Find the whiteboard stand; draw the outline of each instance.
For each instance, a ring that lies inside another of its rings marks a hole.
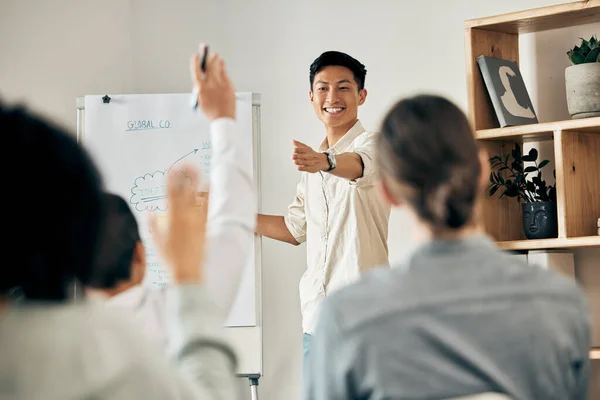
[[[257,374],[253,374],[248,376],[251,393],[251,399],[254,400],[258,400],[258,381],[261,375]]]
[[[262,244],[262,237],[255,234],[255,258],[257,267],[255,271],[256,280],[259,284],[255,293],[257,308],[257,327],[233,327],[228,329],[228,336],[241,359],[240,369],[236,375],[241,378],[248,378],[252,400],[258,400],[258,389],[259,379],[262,375],[262,260],[261,256]],[[257,213],[261,212],[260,148],[261,114],[261,96],[257,93],[252,93],[252,117],[253,145],[255,154],[254,175],[257,193]],[[85,96],[76,97],[77,123],[76,135],[77,142],[85,147]],[[82,297],[82,290],[76,282],[73,288],[74,298]],[[244,339],[247,335],[254,344],[250,344]],[[253,355],[246,357],[244,350]]]

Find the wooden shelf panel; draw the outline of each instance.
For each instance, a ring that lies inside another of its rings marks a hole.
[[[503,140],[507,138],[521,137],[524,139],[542,139],[547,136],[551,137],[554,132],[559,131],[584,132],[589,133],[600,133],[600,117],[594,117],[592,118],[578,119],[532,124],[509,127],[480,130],[476,131],[476,139],[487,140]]]
[[[600,169],[600,134],[563,131],[556,133],[554,144],[557,188],[557,204],[559,231],[559,236],[568,238],[585,237],[598,234],[597,220],[600,216],[600,180],[598,176]]]
[[[560,238],[531,240],[522,240],[498,242],[496,243],[501,249],[506,250],[520,251],[554,249],[562,249],[586,247],[600,247],[600,235],[595,236],[572,238]]]
[[[600,347],[595,347],[597,348],[592,348],[590,351],[590,359],[595,360],[600,360]]]
[[[464,27],[468,29],[480,29],[513,34],[528,33],[563,28],[578,25],[588,24],[600,22],[600,0],[581,0],[581,1],[527,10],[465,21]]]
[[[495,242],[502,250],[534,250],[557,249],[570,249],[580,247],[600,247],[600,235],[596,236],[588,236],[576,238],[563,238],[549,239],[527,240],[513,240],[506,242]]]

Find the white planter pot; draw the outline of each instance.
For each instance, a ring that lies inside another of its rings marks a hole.
[[[566,68],[565,73],[566,90],[568,111],[572,118],[576,119],[600,116],[600,63],[595,62],[575,65]]]

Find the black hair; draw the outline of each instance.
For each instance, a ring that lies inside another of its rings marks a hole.
[[[359,91],[364,89],[367,70],[364,65],[354,58],[345,53],[337,51],[328,51],[323,53],[317,58],[313,62],[310,66],[309,79],[311,91],[313,88],[314,79],[316,74],[326,67],[331,66],[340,66],[348,68],[353,74]]]
[[[105,289],[115,288],[120,281],[128,281],[131,277],[131,268],[136,245],[141,240],[136,219],[126,201],[118,195],[106,192],[103,197],[105,209],[105,228],[100,240],[97,262],[89,282],[90,287]]]
[[[384,119],[377,146],[379,154],[378,160],[383,173],[399,183],[404,199],[414,208],[421,219],[428,223],[437,231],[460,228],[468,223],[473,217],[481,170],[478,147],[471,127],[464,113],[455,105],[445,98],[432,95],[421,95],[400,101],[392,107]]]
[[[0,278],[0,295],[8,296],[10,292],[17,290],[27,300],[54,300],[61,301],[67,299],[74,280],[86,284],[90,276],[97,250],[97,241],[102,229],[103,210],[101,200],[102,184],[101,177],[93,161],[72,135],[55,125],[31,114],[22,107],[8,107],[0,103],[0,128],[6,157],[4,171],[5,197],[8,201],[7,216],[3,228],[10,238],[3,254],[6,260],[10,260]]]

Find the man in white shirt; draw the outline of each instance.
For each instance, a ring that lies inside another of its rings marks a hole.
[[[346,54],[334,51],[329,51],[320,55],[310,66],[310,89],[309,94],[315,113],[325,126],[326,137],[317,151],[298,141],[294,141],[293,159],[299,171],[303,172],[297,188],[297,194],[286,216],[258,215],[256,230],[258,234],[295,245],[307,241],[307,268],[299,284],[304,337],[304,366],[309,353],[311,336],[314,330],[319,306],[327,294],[356,280],[360,273],[375,266],[388,264],[387,234],[390,209],[378,196],[374,185],[376,173],[374,159],[375,133],[365,131],[358,118],[358,107],[365,102],[367,92],[364,87],[366,70],[363,64]]]

